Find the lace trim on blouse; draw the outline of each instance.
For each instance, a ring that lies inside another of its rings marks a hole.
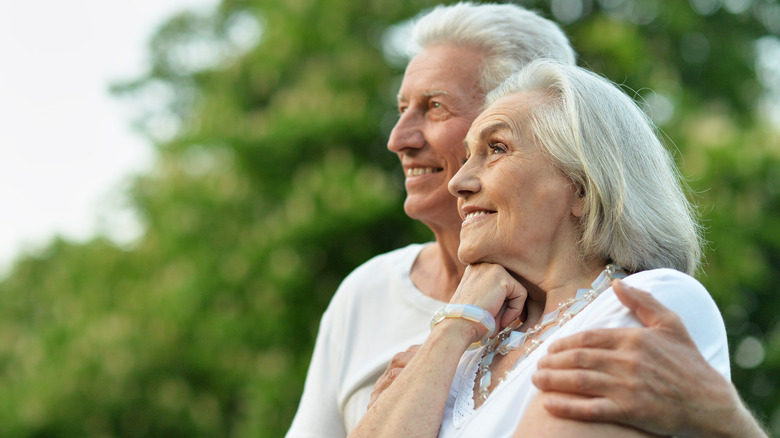
[[[464,370],[453,407],[453,422],[456,428],[461,428],[475,411],[474,404],[474,394],[473,390],[477,372],[481,359],[481,354],[482,348],[473,352],[473,356],[469,361]]]

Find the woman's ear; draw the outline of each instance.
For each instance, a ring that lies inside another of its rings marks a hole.
[[[575,190],[574,195],[572,199],[572,215],[578,218],[582,217],[584,213],[585,201],[585,195],[584,188],[577,184],[574,184]]]

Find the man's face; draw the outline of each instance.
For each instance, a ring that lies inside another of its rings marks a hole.
[[[406,178],[405,183],[407,198],[404,205],[407,215],[424,223],[435,230],[441,227],[460,227],[461,220],[458,214],[456,200],[448,191],[448,183],[458,170],[466,156],[463,141],[472,122],[481,111],[484,99],[484,93],[480,85],[480,69],[482,65],[482,54],[479,49],[447,45],[433,45],[424,49],[412,59],[406,70],[398,97],[400,117],[390,135],[388,149],[397,154],[402,163]]]

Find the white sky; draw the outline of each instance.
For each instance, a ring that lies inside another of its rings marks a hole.
[[[218,0],[46,0],[40,1],[0,0],[0,277],[17,255],[44,246],[56,233],[75,240],[90,238],[100,226],[101,219],[120,238],[129,238],[139,231],[128,212],[121,213],[121,184],[131,174],[141,172],[152,164],[152,150],[145,140],[130,130],[131,116],[129,105],[109,95],[109,85],[118,80],[136,78],[148,67],[146,43],[158,26],[172,15],[185,9],[208,10],[216,6]]]

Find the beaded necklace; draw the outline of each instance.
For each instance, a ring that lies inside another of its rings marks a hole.
[[[619,265],[609,264],[605,268],[591,285],[591,289],[578,289],[576,296],[560,304],[555,310],[544,315],[540,323],[525,332],[516,331],[522,325],[522,321],[516,320],[488,341],[484,348],[476,377],[478,383],[477,396],[481,402],[485,402],[489,394],[488,390],[491,384],[492,378],[490,367],[496,354],[505,355],[512,351],[525,349],[525,351],[513,366],[513,368],[534,351],[537,347],[565,324],[575,315],[586,307],[611,285],[612,279],[625,278],[626,274]],[[556,324],[535,339],[531,339],[551,324]],[[504,380],[505,376],[500,379],[500,382]]]

